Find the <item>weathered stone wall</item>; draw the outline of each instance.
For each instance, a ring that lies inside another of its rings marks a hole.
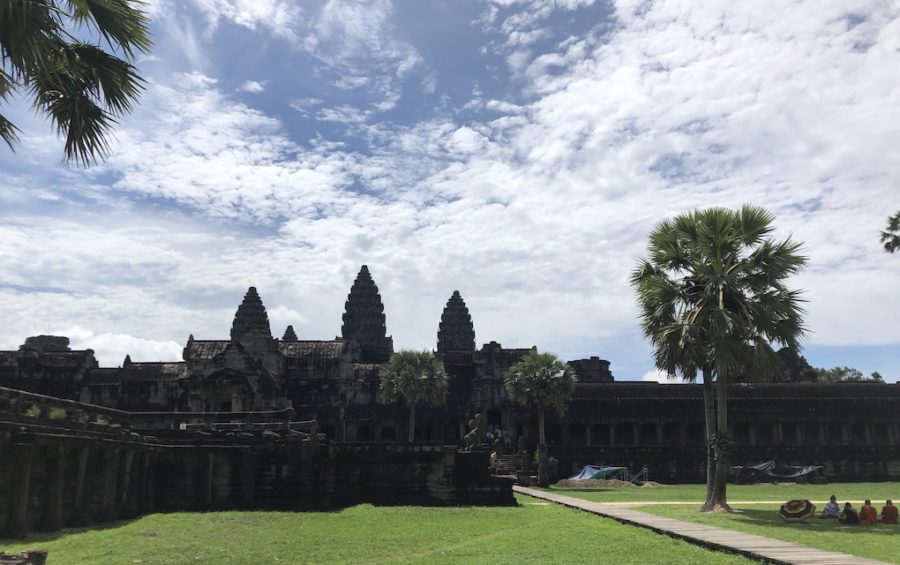
[[[189,422],[184,430],[159,430],[159,435],[131,431],[131,418],[140,423],[143,416],[0,388],[0,537],[22,537],[30,531],[54,531],[66,526],[90,525],[156,511],[193,511],[231,509],[304,510],[330,509],[365,502],[378,504],[475,505],[515,504],[510,481],[489,475],[488,453],[458,453],[455,447],[436,444],[335,444],[316,434],[298,431],[296,424],[277,421],[258,422],[254,413],[246,417],[251,421],[201,424]]]

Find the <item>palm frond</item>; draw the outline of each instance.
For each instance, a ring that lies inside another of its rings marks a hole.
[[[18,140],[18,128],[0,113],[0,137],[14,152],[15,144]]]
[[[128,58],[133,58],[135,49],[142,52],[147,52],[152,44],[149,35],[147,18],[144,13],[132,4],[139,6],[142,2],[135,2],[127,0],[66,0],[74,21],[79,24],[90,24],[94,27],[113,49],[121,48]]]

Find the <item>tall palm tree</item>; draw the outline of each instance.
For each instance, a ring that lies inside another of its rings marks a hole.
[[[118,118],[131,111],[143,87],[143,80],[132,65],[136,52],[147,52],[151,46],[145,14],[139,9],[140,2],[125,0],[3,0],[0,4],[0,102],[19,90],[27,91],[36,110],[50,118],[58,133],[65,136],[65,158],[86,165],[106,156],[108,150],[107,136]],[[0,136],[12,149],[18,138],[18,128],[0,114]],[[97,36],[96,43],[84,41],[72,34],[80,33]],[[111,51],[101,49],[101,40]],[[112,54],[118,51],[122,57]]]
[[[561,416],[565,413],[566,405],[572,394],[576,378],[574,370],[552,353],[538,353],[534,349],[508,370],[505,379],[505,386],[512,399],[522,404],[534,404],[538,412],[538,433],[539,485],[545,486],[549,485],[546,450],[545,423],[545,408],[554,408]]]
[[[881,232],[880,239],[886,252],[893,253],[900,249],[900,210],[894,215],[889,217],[886,230]]]
[[[408,441],[413,442],[415,438],[416,405],[422,402],[432,406],[443,401],[447,392],[447,375],[442,362],[430,351],[401,350],[393,354],[388,361],[379,371],[381,400],[385,403],[403,401],[409,409]]]
[[[650,234],[647,259],[642,260],[630,278],[637,291],[643,331],[653,344],[656,366],[671,375],[694,381],[699,373],[703,374],[705,414],[708,440],[707,499],[702,510],[727,510],[726,482],[733,445],[728,432],[727,407],[727,387],[734,376],[751,371],[762,376],[774,374],[779,365],[772,343],[797,348],[804,331],[800,293],[788,289],[784,280],[802,268],[807,259],[800,254],[800,245],[789,239],[778,241],[771,239],[773,216],[762,208],[746,205],[738,211],[721,208],[699,210],[660,222]]]

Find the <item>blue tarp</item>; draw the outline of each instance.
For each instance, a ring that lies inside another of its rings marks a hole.
[[[567,479],[570,480],[595,480],[606,479],[623,473],[623,471],[627,473],[627,467],[622,467],[621,467],[586,465],[575,475]]]

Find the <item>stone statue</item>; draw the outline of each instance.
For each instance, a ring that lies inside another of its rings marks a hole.
[[[479,447],[481,444],[481,416],[478,412],[473,419],[470,419],[469,424],[470,431],[465,435],[464,439],[465,451],[470,451],[474,447]]]

